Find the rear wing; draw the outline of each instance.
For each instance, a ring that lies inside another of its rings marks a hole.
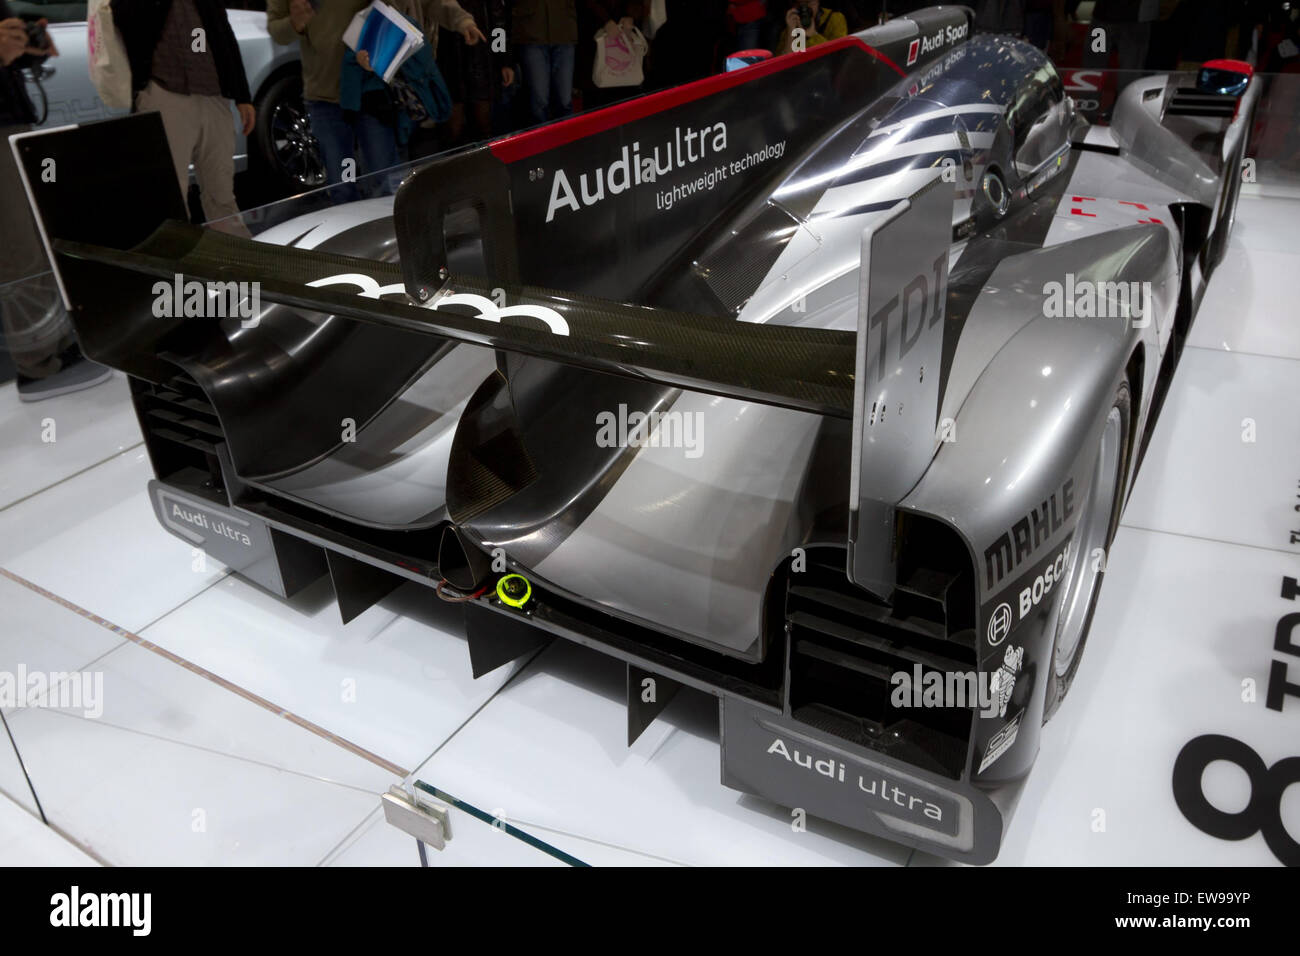
[[[928,9],[871,31],[525,132],[423,166],[400,186],[393,211],[401,266],[251,241],[189,226],[178,191],[168,189],[165,138],[158,117],[148,114],[17,138],[13,145],[86,354],[145,379],[164,377],[176,361],[214,346],[218,332],[188,318],[154,314],[160,281],[218,283],[258,289],[262,300],[404,332],[439,337],[683,388],[839,417],[853,417],[854,336],[851,332],[744,324],[665,291],[665,282],[689,268],[694,244],[740,205],[766,196],[792,163],[837,125],[967,38],[971,14],[963,7]],[[484,259],[476,275],[451,274],[443,224],[449,213],[469,208],[477,217]]]
[[[263,474],[284,473],[338,440],[336,406],[361,423],[395,398],[435,350],[459,342],[622,377],[854,421],[851,578],[880,595],[892,579],[893,507],[919,478],[935,452],[951,195],[939,178],[882,216],[865,238],[858,331],[758,324],[654,301],[658,282],[725,211],[770,187],[785,159],[825,135],[824,124],[907,77],[895,56],[917,71],[966,37],[966,8],[941,8],[890,23],[881,50],[853,37],[483,146],[418,168],[400,187],[393,206],[400,264],[260,242],[182,223],[179,192],[158,185],[170,180],[165,137],[156,113],[16,138],[14,148],[49,245],[83,349],[92,358],[147,381],[163,384],[183,368],[206,391],[222,422],[236,471],[255,460]],[[256,289],[261,300],[375,332],[325,342],[310,394],[296,392],[314,416],[291,411],[271,371],[286,358],[272,335],[237,343],[220,324],[157,308],[157,302],[191,282],[212,289]],[[741,127],[768,131],[745,141],[757,171],[722,175],[670,209],[653,209],[666,186],[702,181],[690,167],[731,146]],[[482,245],[482,275],[451,273],[444,225],[449,213],[469,208],[477,215]],[[266,420],[289,414],[300,434],[278,440]],[[111,149],[139,160],[134,166],[106,166],[100,158]],[[671,173],[672,180],[635,176],[637,161]],[[741,121],[708,125],[699,116],[732,116]],[[572,163],[588,165],[592,178],[567,174]],[[807,97],[805,110],[795,109],[790,94]]]
[[[407,297],[400,268],[393,264],[261,243],[171,221],[130,252],[61,240],[54,243],[64,281],[76,306],[78,331],[87,355],[130,373],[151,378],[149,355],[193,351],[212,329],[190,318],[154,316],[151,304],[178,282],[257,284],[261,300],[404,331],[541,358],[596,371],[844,418],[852,416],[854,333],[744,324],[716,317],[655,309],[519,284],[494,285],[483,277],[449,277],[427,293],[425,306]]]

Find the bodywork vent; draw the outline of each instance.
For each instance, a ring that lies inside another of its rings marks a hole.
[[[132,393],[143,436],[159,479],[224,504],[228,504],[217,449],[224,442],[224,436],[215,410],[197,384],[186,376],[179,374],[161,384],[131,378]]]
[[[1166,107],[1165,116],[1187,116],[1220,117],[1231,120],[1235,114],[1238,101],[1236,97],[1228,95],[1209,93],[1193,88],[1177,88]]]
[[[878,602],[847,579],[845,549],[837,547],[808,548],[806,570],[784,574],[785,621],[790,641],[789,703],[794,718],[854,743],[955,779],[963,776],[975,707],[897,707],[892,700],[895,674],[922,675],[939,671],[947,685],[949,674],[974,675],[977,668],[973,631],[965,628],[965,611],[953,589],[965,590],[969,583],[960,573],[935,569],[915,570],[908,575],[908,586],[896,589],[892,607]]]

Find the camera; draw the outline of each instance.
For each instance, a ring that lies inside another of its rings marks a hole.
[[[806,5],[801,5],[798,12],[801,26],[806,30],[812,27],[813,20],[813,14],[811,8]]]
[[[48,48],[49,44],[49,38],[44,24],[36,21],[26,21],[24,24],[28,39],[28,44],[31,48],[41,50]]]

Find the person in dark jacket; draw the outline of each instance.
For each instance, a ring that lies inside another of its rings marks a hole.
[[[533,123],[545,122],[549,113],[561,117],[571,115],[575,58],[578,30],[575,0],[515,0],[512,9],[512,40],[516,47],[528,93],[531,119]]]
[[[1025,0],[976,0],[971,4],[975,13],[973,26],[975,31],[1016,36],[1022,36],[1026,33],[1025,16]]]
[[[1104,68],[1108,66],[1111,53],[1117,53],[1117,65],[1120,71],[1135,71],[1143,69],[1150,39],[1152,22],[1156,20],[1159,10],[1158,0],[1098,0],[1093,9],[1087,42],[1083,55],[1083,66],[1090,68]],[[1134,77],[1119,76],[1118,84],[1121,88]]]
[[[161,114],[182,194],[188,193],[190,163],[195,167],[205,216],[211,221],[238,214],[234,191],[235,135],[228,102],[234,100],[245,136],[254,128],[255,115],[238,46],[221,0],[111,0],[114,22],[122,38],[130,66],[136,111],[156,110]]]
[[[469,126],[471,139],[486,139],[492,132],[492,106],[500,90],[514,83],[513,53],[508,42],[509,30],[509,15],[507,0],[461,0],[460,5],[480,23],[485,34],[492,39],[485,43],[469,45],[460,36],[448,36],[439,43],[436,51],[438,64],[453,100],[452,113],[447,125],[448,144],[458,144]]]
[[[722,65],[721,48],[726,37],[726,0],[665,0],[667,20],[657,31],[651,42],[650,56],[651,64],[647,87],[651,89],[662,89],[695,81],[718,71]]]
[[[375,73],[367,50],[345,50],[340,75],[339,105],[345,114],[366,113],[389,129],[399,147],[407,144],[412,132],[423,122],[434,124],[448,120],[452,109],[452,99],[439,70],[431,44],[425,43],[407,58],[388,82]],[[410,12],[398,10],[417,28],[421,25]]]
[[[85,359],[77,346],[71,323],[65,313],[8,138],[28,131],[39,119],[26,92],[23,70],[37,67],[57,51],[47,35],[44,44],[34,46],[25,22],[14,15],[6,0],[0,0],[0,248],[0,327],[4,328],[3,345],[9,350],[17,376],[17,391],[20,401],[31,402],[83,389],[109,379],[112,371]]]

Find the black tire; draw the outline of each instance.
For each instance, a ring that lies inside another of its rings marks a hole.
[[[326,176],[319,146],[311,135],[302,96],[302,81],[297,69],[280,75],[267,84],[256,102],[257,116],[249,147],[250,164],[263,187],[277,197],[301,192],[324,185]]]
[[[1099,567],[1084,614],[1081,632],[1066,671],[1058,674],[1057,659],[1058,643],[1061,637],[1061,617],[1072,596],[1073,587],[1065,589],[1053,625],[1058,628],[1050,654],[1045,665],[1047,673],[1043,723],[1048,721],[1064,699],[1073,681],[1086,648],[1086,642],[1105,575],[1105,563]],[[1130,387],[1126,379],[1117,386],[1114,400],[1107,414],[1108,421],[1112,412],[1119,411],[1119,431],[1115,474],[1106,480],[1113,482],[1113,500],[1104,538],[1104,549],[1107,557],[1118,529],[1124,501],[1124,493],[1131,455],[1131,438],[1132,416]],[[1093,561],[1092,554],[1076,552],[1073,561]],[[1075,543],[1080,540],[1082,534],[1076,529]],[[1102,453],[1102,444],[1098,445],[1098,459]],[[1096,491],[1090,488],[1088,502]]]

